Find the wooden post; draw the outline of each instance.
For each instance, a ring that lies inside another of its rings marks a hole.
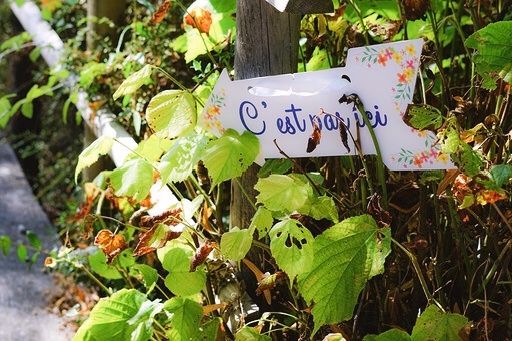
[[[235,78],[242,79],[287,73],[296,71],[298,59],[298,47],[300,19],[299,15],[280,12],[263,0],[238,0],[237,5],[237,35],[235,57]],[[243,192],[247,193],[251,201],[255,201],[255,194],[254,186],[257,180],[258,166],[253,165],[238,179],[232,182],[231,188],[230,223],[231,227],[237,226],[241,228],[247,228],[254,213],[254,209]]]
[[[107,1],[103,0],[87,0],[87,15],[89,19],[88,23],[87,44],[87,48],[92,51],[95,47],[95,41],[97,36],[110,36],[113,41],[115,41],[115,30],[104,24],[97,24],[95,18],[107,18],[117,25],[123,23],[124,19],[126,4],[126,0],[111,0]],[[102,158],[97,163],[83,170],[83,179],[86,181],[92,181],[101,171],[105,169],[106,159]],[[92,129],[86,124],[84,124],[84,135],[83,139],[84,147],[86,147],[96,140],[96,136]]]

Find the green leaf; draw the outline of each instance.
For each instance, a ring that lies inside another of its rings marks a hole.
[[[23,116],[30,119],[31,118],[33,117],[33,102],[31,101],[26,101],[22,104],[21,109],[21,111]]]
[[[267,177],[272,174],[284,174],[290,170],[293,164],[291,160],[284,158],[282,159],[271,159],[267,160],[262,167],[258,172],[258,177],[263,178]]]
[[[204,324],[203,323],[201,334],[201,340],[204,341],[214,341],[218,340],[219,336],[219,331],[222,321],[223,320],[219,317],[212,319]]]
[[[109,153],[112,147],[114,140],[112,137],[104,135],[98,138],[85,149],[81,152],[78,158],[78,162],[75,171],[75,184],[77,181],[78,175],[84,168],[88,167],[93,164],[98,160],[100,156]]]
[[[506,164],[498,164],[500,165],[495,165],[490,169],[491,176],[493,180],[498,187],[502,187],[503,185],[507,184],[512,177],[512,165]]]
[[[459,331],[468,323],[468,319],[462,315],[450,313],[443,313],[437,306],[431,305],[423,312],[417,320],[412,332],[411,339],[413,341],[422,341],[426,340],[433,341],[441,341],[460,340]]]
[[[0,51],[4,51],[8,49],[18,49],[22,47],[22,45],[28,42],[32,39],[29,33],[27,32],[23,32],[10,38],[2,42],[0,46]]]
[[[203,135],[195,134],[178,138],[167,152],[162,158],[158,166],[162,181],[165,183],[172,182],[181,182],[187,179],[191,175],[195,165],[196,165],[205,149],[208,139]]]
[[[28,240],[30,245],[35,249],[39,251],[40,251],[42,247],[42,243],[38,236],[34,233],[32,231],[28,230],[26,233],[26,236]]]
[[[258,155],[259,151],[259,139],[251,133],[246,130],[241,136],[234,129],[228,129],[223,136],[218,139],[210,141],[206,147],[203,159],[204,164],[208,170],[209,174],[212,178],[212,187],[217,185],[223,182],[240,176],[254,161]]]
[[[167,151],[173,143],[173,142],[167,139],[159,137],[155,133],[148,138],[140,142],[134,152],[131,157],[141,156],[145,159],[151,162],[156,161],[161,157],[163,153]]]
[[[130,270],[130,274],[136,278],[139,274],[141,277],[141,279],[143,283],[146,288],[150,288],[158,279],[158,273],[156,269],[148,265],[144,264],[135,264],[129,268]]]
[[[492,23],[474,33],[466,39],[465,43],[467,47],[472,48],[476,50],[473,56],[473,62],[475,63],[478,74],[482,76],[483,80],[483,87],[492,90],[496,88],[496,81],[502,79],[509,84],[512,80],[512,56],[510,52],[512,48],[512,21],[502,21],[500,22]]]
[[[28,251],[25,245],[23,244],[18,244],[17,249],[17,256],[19,261],[22,262],[26,262],[28,259]]]
[[[268,210],[261,206],[257,210],[251,221],[249,229],[257,229],[259,239],[263,238],[267,234],[268,230],[272,227],[273,221],[272,213]]]
[[[168,334],[170,340],[185,341],[196,340],[199,332],[200,321],[203,313],[202,306],[198,303],[188,298],[180,297],[174,297],[165,303],[165,310],[172,313],[170,320],[172,327]]]
[[[458,131],[454,129],[450,129],[446,134],[444,141],[442,145],[442,152],[446,154],[450,154],[455,153],[458,149],[461,142]]]
[[[0,251],[4,254],[2,255],[7,256],[9,253],[11,248],[12,242],[11,238],[10,237],[6,235],[2,235],[1,237],[0,235]]]
[[[272,227],[269,233],[271,254],[275,259],[279,267],[287,273],[291,281],[298,275],[308,272],[313,264],[314,252],[313,246],[314,238],[310,231],[302,225],[299,221],[292,219],[288,219],[278,223]]]
[[[338,222],[338,211],[336,205],[334,201],[331,197],[325,195],[314,199],[312,203],[309,205],[308,210],[304,212],[299,212],[309,216],[317,220],[324,219],[328,219],[336,223]]]
[[[235,11],[236,7],[236,0],[210,0],[210,2],[214,10],[218,13],[231,13]]]
[[[257,202],[262,204],[268,209],[272,211],[283,211],[292,212],[301,209],[313,195],[313,190],[310,184],[297,178],[293,178],[287,175],[275,175],[273,174],[266,178],[259,179],[254,188],[260,192],[257,198]]]
[[[174,138],[183,134],[193,129],[197,121],[197,116],[194,98],[190,92],[181,90],[166,90],[161,92],[152,98],[146,110],[146,119],[149,126],[152,129],[161,137]]]
[[[421,130],[427,129],[428,130],[435,130],[441,127],[443,121],[443,117],[439,109],[429,105],[425,104],[409,104],[406,112],[403,119],[406,124],[416,129]]]
[[[241,230],[237,227],[234,227],[231,231],[224,233],[221,238],[221,252],[226,258],[234,261],[238,261],[244,258],[250,249],[252,244],[254,228]]]
[[[139,158],[125,162],[122,166],[115,169],[110,175],[111,185],[115,190],[115,194],[119,196],[129,196],[134,198],[135,200],[140,201],[144,200],[150,192],[150,189],[153,184],[153,169],[150,163],[143,159]]]
[[[390,228],[379,229],[374,219],[368,214],[349,218],[335,225],[317,237],[314,243],[314,262],[310,272],[299,276],[299,291],[308,303],[314,302],[313,313],[315,328],[314,333],[323,325],[330,323],[337,323],[351,318],[357,299],[367,280],[376,275],[383,272],[385,259],[390,252]]]
[[[106,64],[102,63],[98,63],[93,61],[86,64],[82,69],[79,76],[79,83],[82,88],[87,89],[92,85],[96,77],[102,75],[106,72],[107,68]]]
[[[207,53],[213,50],[215,45],[209,38],[205,33],[201,33],[198,29],[194,28],[185,33],[187,45],[185,53],[185,58],[186,64],[194,60],[199,56]]]
[[[192,258],[194,254],[194,250],[188,246],[177,242],[169,242],[170,247],[163,257],[162,265],[169,273],[165,279],[165,284],[175,295],[182,296],[189,296],[198,293],[204,288],[206,281],[206,273],[201,269],[191,272],[189,271]]]
[[[9,98],[13,96],[14,95],[6,95],[0,98],[0,128],[4,128],[7,124],[11,116],[10,113],[12,107]]]
[[[461,141],[459,154],[453,157],[456,164],[462,169],[464,173],[470,177],[474,177],[479,173],[481,168],[483,164],[482,156],[468,144]]]
[[[107,259],[105,255],[99,248],[95,253],[89,255],[88,258],[89,266],[91,267],[92,271],[96,273],[104,278],[109,279],[120,279],[123,277],[118,270],[113,266],[107,263]]]
[[[247,326],[245,326],[236,333],[235,337],[235,341],[270,341],[273,339],[267,335],[263,335],[258,333],[255,329]]]
[[[134,73],[127,78],[119,87],[113,95],[114,100],[115,100],[122,96],[131,94],[138,90],[140,87],[151,79],[152,71],[152,65],[145,65],[142,69]]]
[[[363,338],[363,341],[411,341],[411,338],[409,334],[404,331],[397,329],[394,328],[378,335],[368,335]]]
[[[156,314],[162,310],[163,305],[157,301],[148,301],[145,295],[134,289],[122,289],[111,296],[100,300],[93,308],[88,319],[81,326],[72,340],[77,341],[121,340],[132,341],[145,341],[149,339],[153,333],[152,328],[153,319]]]

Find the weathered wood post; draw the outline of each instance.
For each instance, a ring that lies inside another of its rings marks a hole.
[[[300,14],[332,11],[332,0],[326,0],[314,1],[315,6],[301,0],[238,0],[236,16],[237,20],[237,37],[235,51],[235,75],[236,79],[242,79],[295,72],[298,64],[298,50]],[[250,201],[255,202],[256,191],[254,189],[257,179],[258,165],[253,165],[238,179],[231,182],[230,227],[247,228],[255,212]],[[251,251],[248,257],[259,266],[258,255],[255,251]],[[255,282],[252,273],[243,276],[248,279],[249,292],[253,289],[251,283]],[[299,3],[306,3],[302,8]],[[278,8],[286,12],[281,12],[276,9]],[[295,13],[287,12],[290,10]]]
[[[126,0],[111,0],[107,1],[103,0],[88,0],[87,3],[88,28],[87,39],[87,46],[88,50],[93,50],[95,47],[96,36],[109,36],[113,39],[115,39],[115,30],[104,24],[99,24],[92,18],[109,18],[115,25],[123,24],[126,6]],[[93,180],[105,167],[105,160],[99,160],[101,161],[83,170],[83,179],[87,181]],[[92,129],[86,124],[84,124],[84,137],[83,142],[85,148],[96,139],[96,136]]]

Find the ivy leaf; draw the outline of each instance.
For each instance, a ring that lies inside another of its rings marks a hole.
[[[145,287],[149,289],[158,280],[158,273],[156,269],[148,265],[144,264],[135,264],[130,267],[129,266],[130,275],[136,277],[140,275],[142,281]]]
[[[236,333],[235,337],[235,341],[270,341],[273,339],[267,335],[263,335],[258,333],[256,329],[246,326],[245,326]]]
[[[224,181],[238,177],[252,164],[258,155],[259,151],[259,142],[258,138],[246,130],[241,136],[234,129],[228,129],[223,136],[218,139],[210,141],[207,145],[203,161],[212,179],[212,187]]]
[[[122,289],[109,297],[101,299],[93,308],[88,319],[82,325],[73,339],[75,341],[92,341],[109,339],[110,340],[122,340],[139,341],[148,340],[152,334],[152,329],[153,317],[162,310],[163,305],[157,301],[148,301],[145,295],[134,289]]]
[[[363,338],[363,341],[411,341],[411,336],[404,331],[394,328],[378,335],[368,335]]]
[[[359,295],[367,280],[376,275],[383,272],[385,259],[390,252],[390,228],[379,229],[374,219],[368,214],[349,218],[335,225],[317,237],[314,243],[314,262],[310,272],[299,276],[299,291],[308,303],[315,302],[312,311],[315,325],[314,334],[323,324],[340,322],[351,318]]]
[[[512,21],[503,21],[492,23],[474,33],[466,39],[465,43],[467,47],[475,49],[476,53],[473,56],[473,62],[475,63],[477,72],[482,76],[483,80],[482,86],[487,89],[492,90],[496,88],[496,80],[502,79],[509,84],[512,80],[512,58],[510,51],[512,48]]]
[[[127,78],[122,83],[113,95],[114,100],[115,100],[122,96],[131,94],[138,90],[141,86],[151,79],[152,71],[152,65],[145,65],[142,69],[134,73]]]
[[[426,130],[424,129],[434,131],[442,126],[443,117],[439,109],[429,105],[425,104],[409,104],[403,119],[406,124],[411,127],[420,130]]]
[[[78,158],[78,162],[75,171],[75,184],[77,181],[78,175],[83,169],[92,165],[98,160],[100,156],[109,153],[112,147],[114,141],[113,137],[103,135],[97,139],[81,152]]]
[[[194,254],[194,250],[187,245],[182,244],[178,241],[169,242],[170,248],[164,253],[162,264],[163,268],[169,272],[169,273],[165,279],[165,284],[176,296],[189,296],[198,293],[204,288],[206,281],[206,274],[203,270],[199,269],[195,271],[189,272],[191,260]]]
[[[512,165],[506,164],[502,164],[498,165],[494,165],[491,169],[490,171],[492,178],[497,186],[501,187],[509,182],[508,181],[512,178]]]
[[[174,297],[165,303],[165,310],[173,314],[170,321],[172,328],[168,334],[170,340],[182,341],[187,341],[196,339],[199,329],[200,321],[202,317],[203,310],[200,304],[188,298],[180,297]]]
[[[231,231],[224,233],[221,238],[221,252],[226,258],[235,261],[242,260],[251,248],[254,230],[254,228],[240,230],[238,227],[234,227]]]
[[[257,229],[259,239],[263,238],[267,234],[268,230],[272,227],[273,222],[273,218],[271,212],[264,207],[260,206],[257,210],[251,221],[250,228]]]
[[[455,340],[460,340],[459,332],[468,322],[467,318],[459,314],[447,313],[442,312],[438,307],[431,305],[423,312],[417,320],[412,332],[411,337],[412,341],[417,341],[430,340],[434,341]]]
[[[198,135],[194,134],[176,139],[174,143],[164,156],[162,157],[158,167],[163,183],[174,182],[181,182],[187,179],[192,173],[194,167],[200,159],[200,156],[203,152],[207,142],[207,138],[203,135]]]
[[[260,192],[257,198],[257,202],[262,204],[268,209],[272,211],[284,211],[291,212],[299,210],[307,203],[309,198],[313,196],[313,190],[310,184],[302,181],[296,177],[293,178],[286,175],[279,175],[273,174],[266,178],[259,179],[254,188]]]
[[[277,265],[287,273],[291,281],[299,274],[308,272],[313,264],[314,252],[313,246],[314,238],[310,231],[299,222],[293,219],[287,219],[276,224],[269,232],[270,240],[270,246],[271,252],[277,263]]]
[[[150,128],[156,132],[159,136],[169,138],[174,138],[181,135],[190,130],[194,127],[197,121],[197,116],[195,102],[194,98],[190,92],[181,90],[166,90],[161,92],[152,98],[146,110],[146,119]]]

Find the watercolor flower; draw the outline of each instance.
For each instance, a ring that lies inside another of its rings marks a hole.
[[[414,45],[410,44],[408,45],[407,45],[405,49],[407,53],[408,54],[412,56],[414,56],[416,53]]]
[[[399,84],[400,83],[405,84],[409,81],[407,81],[407,76],[404,71],[403,73],[398,73],[397,75]]]
[[[393,53],[392,58],[397,64],[400,64],[402,61],[402,55],[398,53],[394,52],[396,53]]]
[[[388,58],[386,54],[382,53],[380,55],[379,53],[378,59],[378,63],[384,66],[386,66],[386,62],[388,61]]]
[[[415,156],[413,161],[414,165],[416,165],[418,167],[422,167],[423,162],[424,162],[422,158],[418,155],[416,156]]]
[[[443,163],[447,163],[448,161],[448,155],[443,153],[439,153],[437,157],[437,160],[443,162]]]
[[[412,69],[414,69],[414,60],[407,60],[406,63],[406,67]]]

